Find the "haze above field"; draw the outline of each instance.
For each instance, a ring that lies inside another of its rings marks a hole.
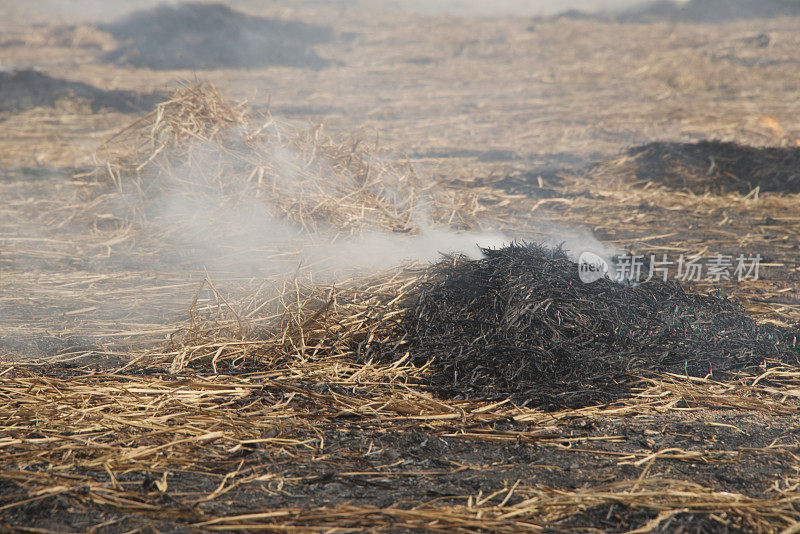
[[[389,3],[404,9],[408,9],[421,13],[445,14],[449,13],[473,16],[511,15],[531,16],[538,15],[551,15],[570,10],[578,10],[590,12],[619,10],[649,3],[645,0],[533,0],[529,1],[521,0],[501,0],[497,1],[477,0],[442,0],[435,2],[430,2],[423,0],[390,0]],[[381,0],[366,0],[370,3],[379,5]]]
[[[326,8],[334,7],[351,8],[358,6],[371,10],[395,9],[417,13],[437,15],[448,14],[463,16],[502,16],[515,15],[522,16],[551,15],[568,10],[597,11],[617,10],[650,3],[645,0],[566,0],[562,1],[548,0],[500,0],[492,2],[485,0],[441,0],[434,2],[422,0],[364,0],[323,2],[319,0],[305,0],[298,2],[283,0],[266,3],[249,0],[233,0],[221,3],[235,9],[284,9],[287,13],[298,7],[304,8],[319,5]],[[23,21],[52,23],[59,19],[69,22],[81,22],[111,19],[135,10],[148,8],[161,4],[179,4],[175,1],[141,0],[108,2],[100,0],[33,0],[10,7],[10,12],[0,23],[0,28],[11,28]]]

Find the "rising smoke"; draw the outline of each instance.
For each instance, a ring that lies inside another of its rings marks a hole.
[[[317,281],[331,281],[351,275],[365,274],[406,264],[435,261],[443,254],[463,254],[475,258],[480,256],[480,247],[495,247],[507,242],[512,238],[499,232],[456,232],[437,225],[422,210],[416,215],[418,231],[413,234],[386,231],[368,223],[356,234],[343,234],[335,228],[317,224],[314,233],[279,216],[280,209],[267,198],[259,199],[252,185],[232,177],[224,190],[211,189],[194,175],[179,169],[161,184],[159,194],[142,198],[139,190],[127,203],[144,210],[146,217],[140,224],[143,231],[152,236],[141,244],[158,257],[165,257],[176,251],[181,251],[181,260],[204,268],[221,276],[276,275],[293,273],[298,268]],[[306,172],[304,187],[313,187],[335,198],[341,194],[330,176]],[[282,148],[273,152],[274,157],[291,158],[292,162],[275,162],[280,167],[295,169],[294,158]],[[284,192],[294,188],[292,177],[286,174]]]
[[[482,248],[497,248],[515,240],[532,240],[564,248],[575,260],[582,252],[591,251],[609,260],[617,251],[598,242],[588,230],[559,227],[543,219],[531,219],[529,226],[508,233],[490,229],[497,224],[479,218],[462,223],[458,229],[447,219],[449,202],[459,201],[408,162],[400,164],[385,155],[369,154],[373,178],[359,178],[336,162],[318,154],[309,159],[308,153],[326,150],[309,141],[286,143],[298,132],[280,122],[270,121],[271,134],[256,147],[228,139],[224,144],[195,141],[174,156],[168,153],[158,155],[171,164],[158,170],[156,179],[124,185],[117,203],[123,207],[119,217],[137,225],[144,237],[137,241],[146,257],[179,257],[179,262],[199,267],[222,276],[271,276],[301,273],[318,282],[328,282],[409,264],[434,262],[444,254],[462,254],[474,259],[480,257]],[[253,181],[251,167],[241,167],[243,158],[267,170],[264,180]],[[389,228],[400,219],[404,221],[402,228]]]

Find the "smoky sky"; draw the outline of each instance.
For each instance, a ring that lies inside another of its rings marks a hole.
[[[455,14],[471,16],[497,16],[517,15],[522,16],[551,15],[570,10],[577,10],[589,12],[614,11],[623,10],[631,7],[650,3],[645,0],[491,0],[439,0],[434,2],[423,0],[390,0],[388,3],[401,8],[423,13],[438,14]],[[371,4],[377,6],[384,0],[373,0]]]
[[[580,10],[590,12],[623,10],[634,6],[652,3],[646,0],[434,0],[331,0],[331,5],[384,12],[387,8],[405,10],[420,14],[471,16],[524,16],[551,15],[570,10]],[[173,0],[32,0],[11,6],[5,21],[0,21],[0,29],[6,27],[10,29],[20,22],[82,22],[109,21],[133,11],[152,8],[161,4],[173,5],[183,3]],[[262,9],[266,3],[254,0],[220,0],[216,3],[246,11]],[[299,7],[313,8],[315,2],[308,0],[303,1],[279,0],[269,3],[270,7],[284,7],[288,10]]]

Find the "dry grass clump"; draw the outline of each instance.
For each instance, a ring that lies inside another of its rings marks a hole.
[[[416,283],[419,272],[405,269],[342,282],[339,286],[302,284],[296,280],[264,283],[260,287],[236,293],[243,296],[231,304],[208,279],[204,283],[208,298],[195,299],[190,311],[190,320],[185,328],[174,333],[168,346],[143,356],[148,363],[166,363],[173,374],[187,368],[214,373],[271,372],[276,376],[301,376],[329,382],[356,376],[381,380],[399,376],[402,369],[406,378],[423,373],[425,368],[405,365],[406,357],[377,369],[370,363],[380,355],[374,351],[384,349],[397,353],[405,340],[399,332],[398,323],[405,312],[403,302],[410,287]]]
[[[169,193],[178,193],[190,203],[201,206],[224,205],[232,208],[254,199],[263,204],[265,212],[309,234],[356,234],[364,230],[377,230],[414,233],[431,224],[468,229],[474,225],[479,209],[474,196],[445,190],[416,172],[412,164],[384,150],[355,139],[337,141],[325,134],[322,126],[304,128],[267,116],[257,117],[242,104],[234,104],[225,100],[213,86],[200,84],[183,88],[149,114],[129,126],[106,143],[99,155],[106,163],[102,177],[114,182],[137,218],[148,216],[148,205]]]

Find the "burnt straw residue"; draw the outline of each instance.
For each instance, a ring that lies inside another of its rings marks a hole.
[[[580,531],[627,532],[642,528],[658,516],[658,512],[642,507],[633,507],[614,503],[591,506],[576,514],[567,517],[559,521],[549,530],[545,530],[545,534],[559,534],[571,531]],[[666,526],[652,531],[656,533],[674,533],[691,532],[709,534],[747,534],[751,531],[745,529],[738,518],[731,521],[721,522],[710,512],[689,512],[685,511],[673,514]]]
[[[561,249],[549,249],[536,245],[512,245],[496,250],[486,250],[484,259],[448,258],[433,266],[411,300],[409,309],[402,323],[412,358],[419,365],[432,360],[431,384],[441,396],[504,398],[548,408],[607,402],[626,395],[639,376],[668,373],[721,377],[732,372],[758,372],[766,360],[800,364],[799,330],[758,323],[734,302],[725,298],[689,293],[675,282],[650,281],[634,287],[622,285],[606,278],[587,285],[578,278],[578,267]]]
[[[746,194],[758,187],[761,192],[773,192],[787,194],[800,193],[800,147],[752,147],[730,142],[712,141],[702,141],[697,143],[657,142],[629,149],[626,156],[618,163],[624,167],[630,167],[636,179],[651,181],[675,189],[687,189],[700,194],[707,192],[720,193],[735,192]]]
[[[104,90],[82,82],[74,82],[53,77],[38,71],[29,69],[16,71],[0,72],[0,112],[15,112],[38,107],[53,107],[61,100],[82,100],[89,104],[94,113],[104,109],[109,109],[124,112],[138,112],[153,106],[162,99],[164,95],[150,94],[140,94],[132,91],[116,90]]]
[[[332,31],[328,28],[296,21],[278,20],[248,15],[219,4],[186,3],[174,5],[164,4],[148,10],[138,11],[100,28],[110,33],[120,42],[120,47],[104,57],[109,62],[159,70],[222,68],[244,68],[274,65],[311,68],[322,68],[328,63],[313,51],[312,46],[332,39]]]

